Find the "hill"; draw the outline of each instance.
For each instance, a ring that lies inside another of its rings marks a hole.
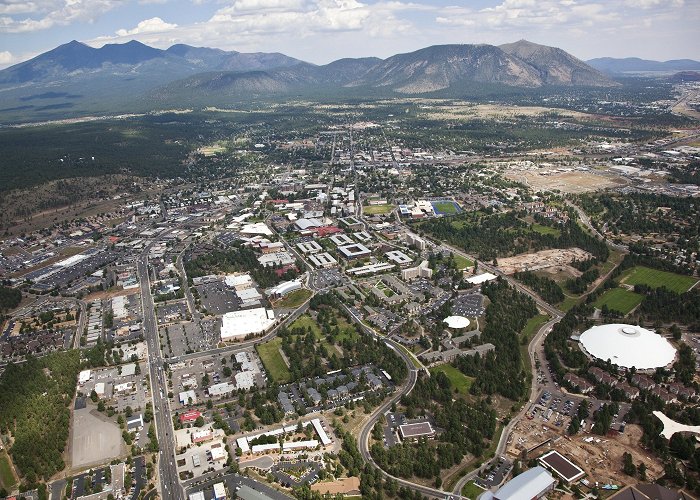
[[[689,59],[684,59],[664,61],[647,60],[634,57],[626,58],[618,58],[605,57],[588,60],[587,64],[596,69],[602,72],[610,75],[637,72],[666,72],[687,71],[700,70],[700,62]]]

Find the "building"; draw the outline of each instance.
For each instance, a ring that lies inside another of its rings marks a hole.
[[[245,484],[243,484],[237,489],[236,493],[237,497],[243,500],[272,500],[272,498],[266,494],[260,491],[256,490]]]
[[[497,276],[491,273],[483,273],[478,275],[471,277],[466,280],[469,283],[473,285],[479,285],[484,283],[490,281],[497,279]]]
[[[194,410],[193,411],[189,411],[183,414],[179,415],[179,419],[181,423],[192,423],[196,421],[202,414],[198,411]]]
[[[408,233],[406,236],[406,241],[408,245],[416,248],[421,251],[425,250],[426,246],[425,240],[414,234]]]
[[[370,264],[363,266],[355,268],[346,269],[346,273],[358,276],[375,274],[381,272],[387,271],[392,269],[396,266],[394,264],[386,263],[379,263],[375,264]]]
[[[239,274],[235,275],[230,275],[225,277],[225,283],[228,287],[232,288],[237,291],[244,290],[253,287],[254,283],[252,277],[248,274]]]
[[[344,218],[340,218],[339,221],[342,225],[353,231],[361,231],[364,227],[361,221],[354,217],[350,216]]]
[[[194,390],[190,389],[191,390],[184,391],[179,393],[179,400],[181,405],[197,404],[197,398],[196,394]]]
[[[234,376],[235,382],[237,389],[248,390],[256,386],[255,382],[254,373],[250,371],[245,371],[238,373]]]
[[[351,245],[355,243],[353,239],[351,238],[346,234],[337,234],[330,237],[331,241],[338,247],[342,246]]]
[[[78,380],[78,384],[81,386],[85,384],[86,382],[90,380],[91,376],[91,370],[84,370],[79,373]]]
[[[326,446],[331,443],[331,439],[329,438],[322,425],[321,421],[317,418],[311,420],[311,424],[312,424],[323,446]]]
[[[274,312],[263,307],[225,313],[222,319],[221,336],[221,341],[228,341],[246,337],[248,335],[256,335],[262,333],[275,324]]]
[[[283,282],[274,287],[267,290],[266,295],[272,299],[277,299],[283,297],[289,293],[298,290],[302,289],[302,284],[301,280],[293,280],[291,281]]]
[[[317,268],[326,268],[333,267],[337,265],[337,260],[327,252],[322,252],[324,253],[320,253],[309,255],[308,258]]]
[[[144,424],[143,418],[142,414],[138,414],[137,416],[133,416],[127,420],[127,430],[130,432],[139,431],[143,428]]]
[[[360,243],[351,244],[338,247],[338,251],[348,260],[350,260],[368,257],[371,255],[371,251],[364,245]]]
[[[593,384],[582,378],[572,373],[569,372],[564,376],[564,380],[571,385],[574,389],[576,389],[582,394],[586,394],[592,391],[594,388]]]
[[[210,449],[210,453],[211,459],[215,462],[227,459],[227,453],[225,449],[220,442],[216,444],[212,445]]]
[[[422,437],[432,437],[435,432],[429,421],[423,421],[412,423],[404,424],[399,427],[399,430],[402,440],[415,439]]]
[[[295,246],[305,255],[310,254],[321,252],[323,248],[318,242],[311,240],[311,241],[299,243]]]
[[[418,266],[410,268],[403,269],[401,272],[402,279],[407,280],[411,280],[417,278],[422,278],[431,279],[433,271],[430,268],[427,260],[423,260]]]
[[[412,259],[400,250],[393,250],[385,253],[385,257],[390,261],[400,266],[405,266],[411,263]]]
[[[200,491],[192,493],[188,496],[189,500],[206,500],[206,498],[203,491]]]
[[[575,482],[582,478],[585,474],[583,470],[568,459],[555,450],[553,450],[539,457],[538,462],[544,467],[552,471],[564,481],[570,484]]]
[[[191,439],[192,443],[199,443],[208,441],[213,439],[213,432],[209,429],[202,429],[194,431],[191,435]]]
[[[446,317],[443,321],[450,330],[450,331],[455,332],[462,331],[467,328],[470,324],[469,319],[463,316],[455,315]]]
[[[234,385],[230,382],[225,382],[213,385],[208,388],[207,391],[210,397],[221,397],[232,394],[235,390]]]
[[[554,478],[547,470],[542,467],[534,467],[513,478],[494,493],[486,492],[481,496],[481,500],[529,500],[541,498],[554,489],[557,482]]]
[[[609,324],[592,327],[581,334],[580,339],[581,346],[590,356],[628,369],[634,367],[638,370],[650,370],[669,365],[673,362],[676,354],[675,348],[663,337],[650,330],[637,326],[622,324]]]
[[[664,487],[657,484],[642,483],[640,484],[627,486],[616,493],[609,497],[609,500],[696,500],[696,498],[683,490],[676,490]]]

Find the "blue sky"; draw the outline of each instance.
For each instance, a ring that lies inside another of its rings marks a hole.
[[[632,56],[653,59],[700,58],[700,0],[302,0],[0,0],[0,67],[11,65],[74,39],[96,46],[136,39],[153,46],[165,48],[175,43],[221,48],[225,50],[279,52],[314,63],[326,63],[342,57],[387,56],[435,44],[452,43],[481,43],[500,44],[522,39],[563,48],[581,59],[605,56],[621,57]]]

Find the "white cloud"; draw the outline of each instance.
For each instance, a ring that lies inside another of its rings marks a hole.
[[[116,34],[120,37],[125,37],[147,33],[162,33],[176,28],[177,24],[168,23],[157,17],[156,17],[139,22],[137,26],[131,30],[121,29],[116,31]]]
[[[15,33],[30,32],[48,29],[56,25],[68,25],[78,21],[85,22],[92,22],[121,2],[117,0],[36,0],[32,2],[11,1],[0,7],[0,14],[11,14],[0,18],[0,33]],[[10,16],[18,14],[30,14],[40,14],[35,17],[27,17],[22,19]]]
[[[8,51],[4,51],[0,52],[0,65],[7,65],[11,64],[14,60],[13,55]]]

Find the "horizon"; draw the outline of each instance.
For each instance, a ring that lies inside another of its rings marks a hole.
[[[696,26],[700,20],[700,4],[677,0],[619,0],[602,5],[591,1],[555,0],[477,0],[468,7],[444,0],[425,0],[414,2],[375,0],[236,0],[221,2],[202,0],[102,0],[98,2],[47,0],[35,1],[10,0],[0,8],[0,36],[3,42],[0,52],[0,69],[26,61],[74,39],[96,48],[111,43],[125,43],[133,39],[155,48],[165,49],[176,44],[243,52],[276,52],[319,65],[343,58],[376,57],[384,58],[434,45],[459,44],[480,44],[499,45],[523,39],[543,45],[558,47],[582,60],[604,57],[624,58],[631,57],[654,60],[698,59]]]

